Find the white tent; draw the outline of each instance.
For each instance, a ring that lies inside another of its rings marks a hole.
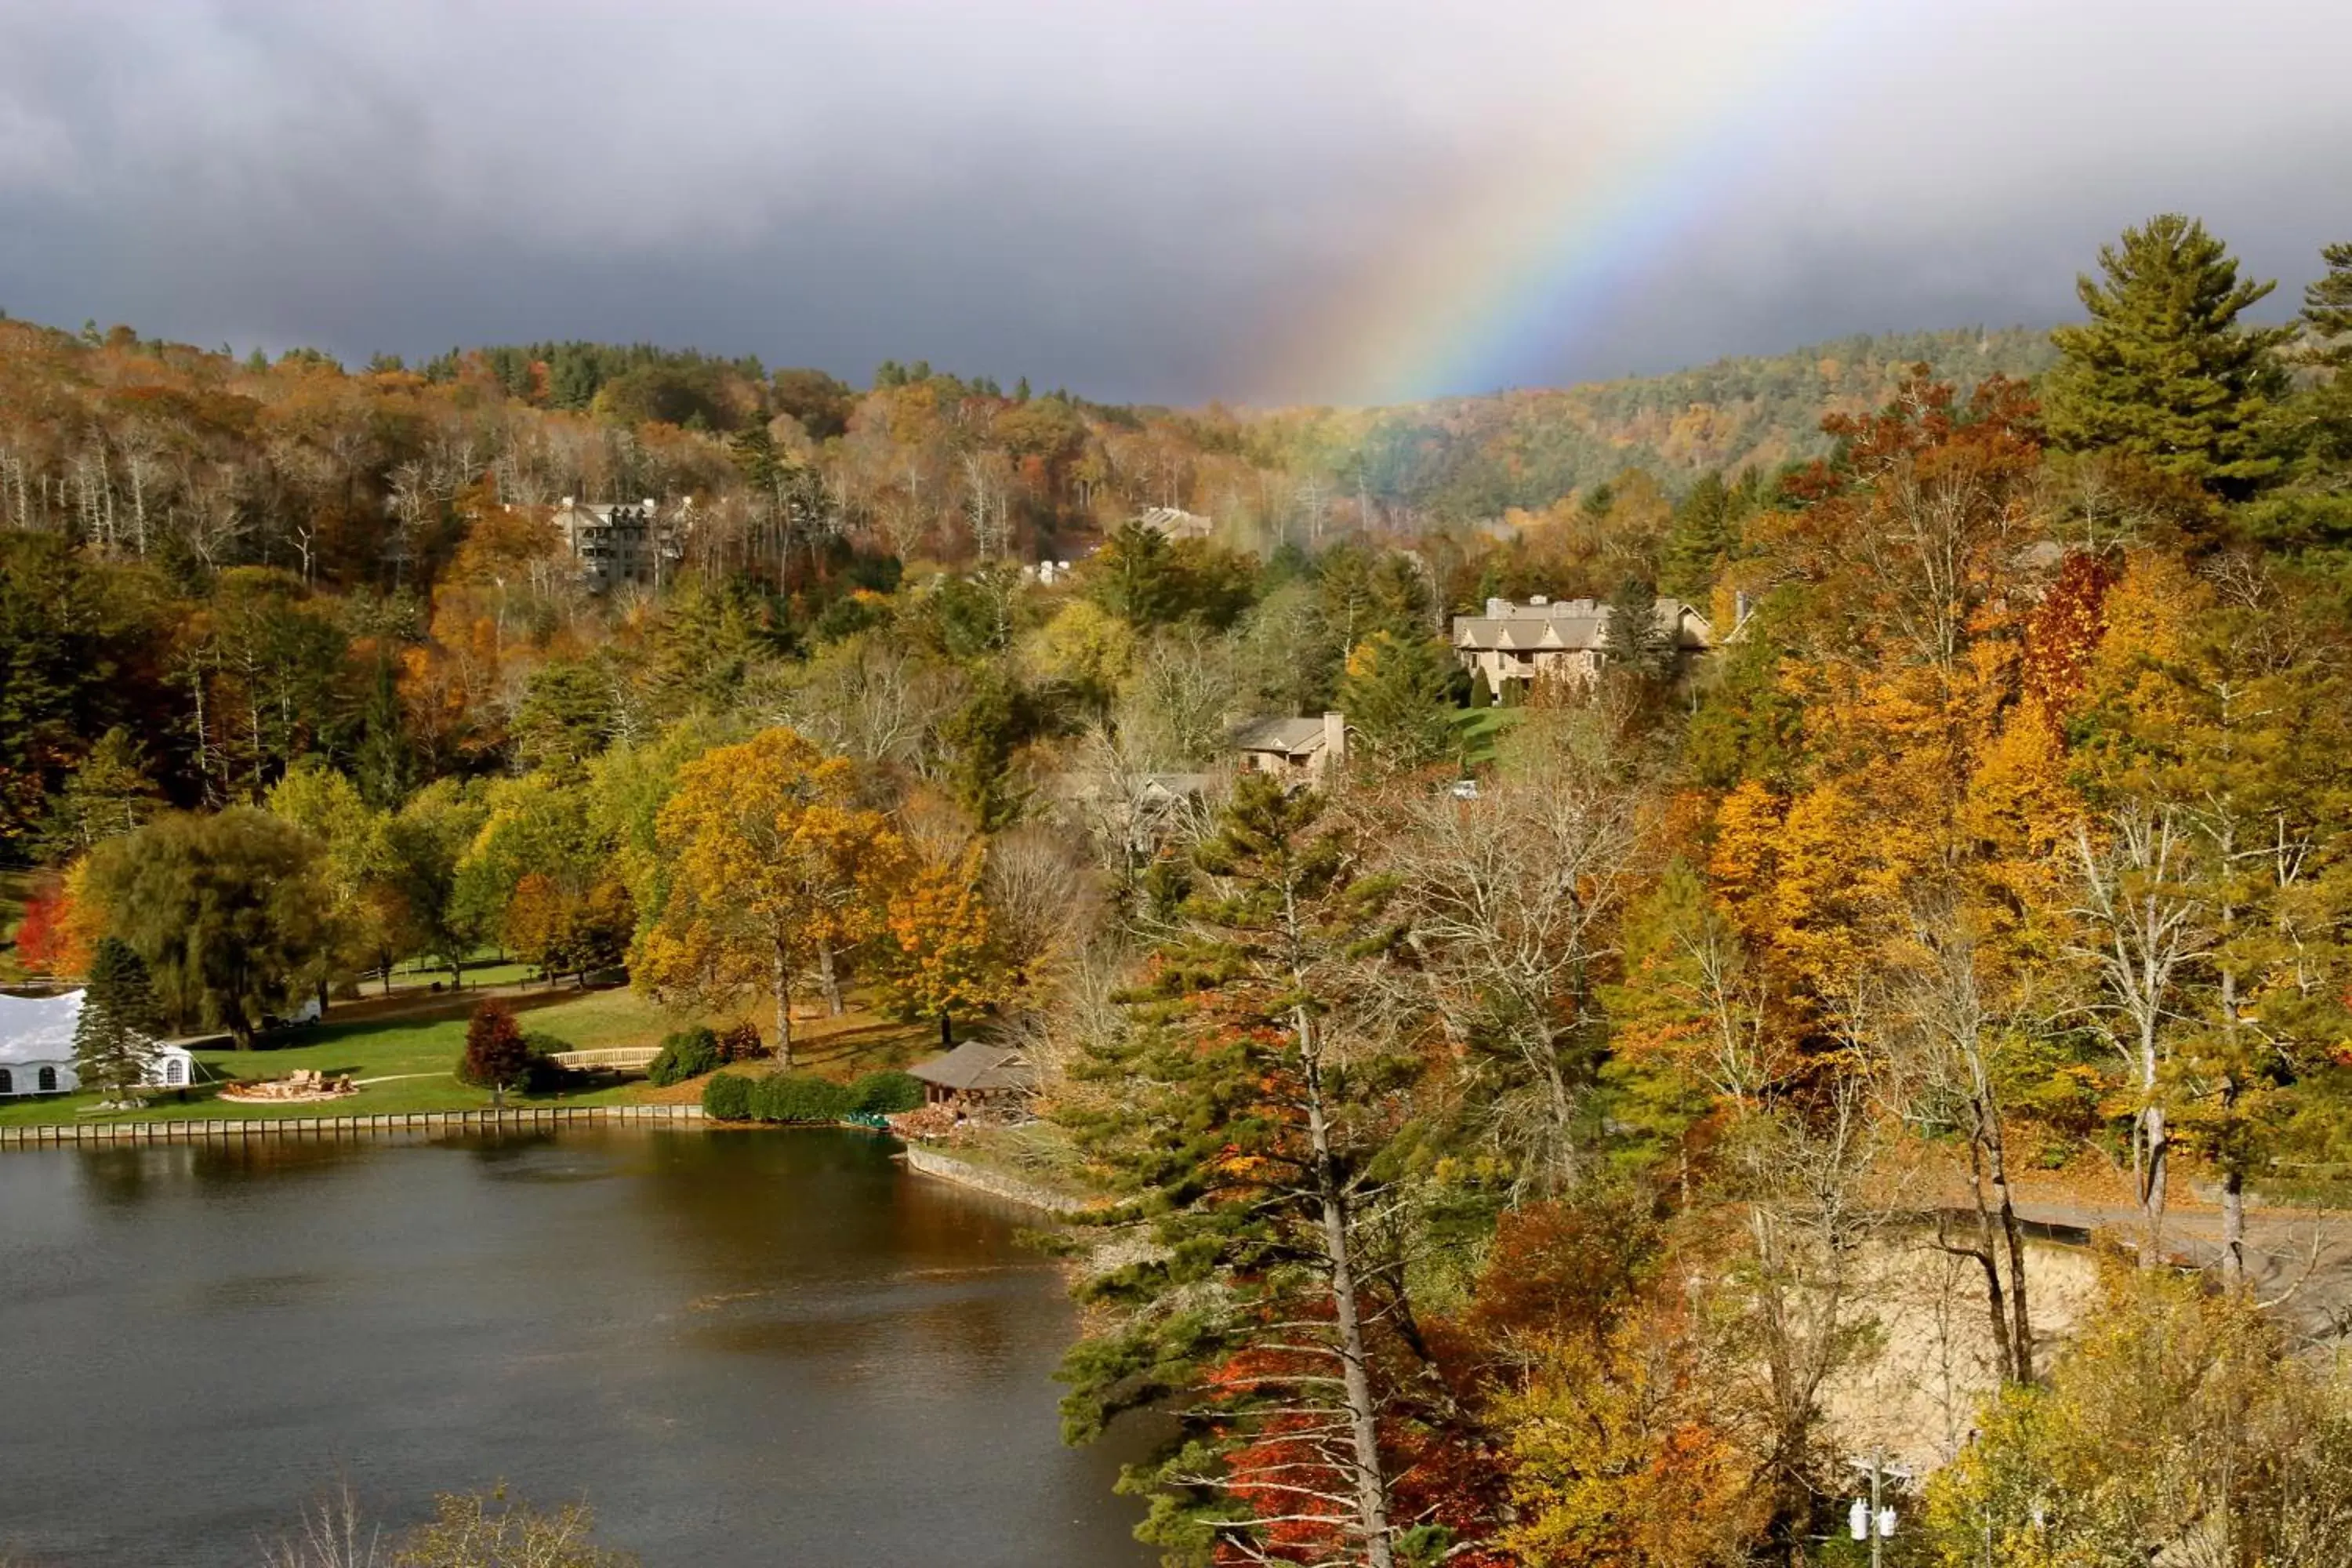
[[[0,1099],[70,1091],[79,1086],[74,1065],[74,1038],[85,993],[78,990],[52,997],[26,997],[0,994]],[[157,1045],[146,1079],[150,1088],[182,1088],[193,1082],[195,1066],[189,1052],[180,1046]]]

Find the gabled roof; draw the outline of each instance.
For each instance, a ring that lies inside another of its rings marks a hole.
[[[1318,718],[1268,718],[1249,721],[1234,730],[1231,740],[1233,749],[1244,752],[1278,752],[1286,756],[1307,755],[1322,748],[1328,739],[1324,719]]]
[[[1523,604],[1489,599],[1485,615],[1458,616],[1454,620],[1454,644],[1459,648],[1512,651],[1591,651],[1605,646],[1611,607],[1587,598],[1544,604]],[[1714,645],[1712,626],[1696,607],[1678,599],[1660,597],[1653,609],[1660,630],[1672,632],[1677,647],[1700,650]]]
[[[1037,1074],[1018,1050],[968,1039],[942,1056],[918,1064],[908,1070],[918,1079],[956,1091],[1030,1090],[1037,1087]]]

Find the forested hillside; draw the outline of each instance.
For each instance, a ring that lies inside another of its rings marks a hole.
[[[1707,1568],[1842,1561],[1858,1459],[1900,1461],[1896,1564],[2334,1563],[2352,1531],[2352,1436],[2336,1221],[2267,1211],[2340,1196],[2352,1164],[2352,245],[2335,247],[2292,328],[2246,320],[2266,292],[2200,224],[2160,216],[2108,248],[2047,349],[2011,334],[1883,342],[1643,382],[1368,413],[1131,410],[888,365],[869,390],[741,363],[557,344],[349,374],[302,355],[267,367],[115,335],[0,326],[0,839],[37,874],[11,962],[57,979],[105,971],[160,1018],[250,1038],[264,1013],[422,956],[450,966],[493,942],[551,976],[614,968],[681,1020],[840,1010],[851,1001],[1015,1043],[1042,1082],[1013,1142],[972,1145],[1094,1203],[1071,1244],[1089,1312],[1064,1371],[1072,1439],[1149,1410],[1146,1533],[1180,1563]],[[1594,673],[1495,689],[1456,666],[1445,618],[1493,595],[1591,595],[1610,606]],[[695,498],[679,560],[663,581],[591,593],[550,521],[562,496]],[[1343,754],[1312,780],[1235,772],[1236,723],[1340,712]],[[2095,1247],[2051,1246],[2026,1188],[2061,1176]],[[1681,656],[1649,613],[1663,592],[1710,607],[1716,646]],[[1212,516],[1207,539],[1125,521],[1150,506]]]

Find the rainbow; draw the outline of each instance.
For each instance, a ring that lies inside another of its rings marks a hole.
[[[1421,242],[1402,244],[1312,316],[1281,354],[1284,384],[1325,387],[1374,404],[1495,389],[1537,344],[1547,357],[1571,347],[1620,300],[1641,268],[1741,188],[1786,124],[1798,121],[1869,58],[1886,58],[1866,44],[1922,22],[1919,0],[1812,0],[1811,5],[1775,4],[1771,33],[1719,70],[1703,100],[1641,135],[1507,160],[1493,175],[1466,181],[1420,224]]]

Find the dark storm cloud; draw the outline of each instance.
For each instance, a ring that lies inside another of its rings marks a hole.
[[[1868,329],[2052,319],[2069,308],[2072,275],[2120,225],[2168,205],[2202,212],[2265,274],[2304,279],[2318,242],[2352,233],[2347,114],[2330,64],[2352,54],[2352,7],[2252,0],[2227,12],[2081,0],[1962,6],[1674,0],[1637,7],[1523,0],[1433,8],[1372,0],[1242,4],[872,0],[861,5],[619,5],[0,0],[0,306],[39,320],[116,321],[206,343],[321,344],[348,357],[553,336],[650,339],[863,374],[885,355],[1140,398],[1352,397],[1343,361],[1282,350],[1297,321],[1354,294],[1465,212],[1461,192],[1495,179],[1539,192],[1548,159],[1703,126],[1752,61],[1790,51],[1804,90],[1749,131],[1739,174],[1625,268],[1602,304],[1555,313],[1481,372],[1524,382],[1642,370]],[[1467,263],[1381,304],[1387,313],[1442,309],[1446,289],[1477,287]],[[1476,260],[1482,229],[1435,237]]]

